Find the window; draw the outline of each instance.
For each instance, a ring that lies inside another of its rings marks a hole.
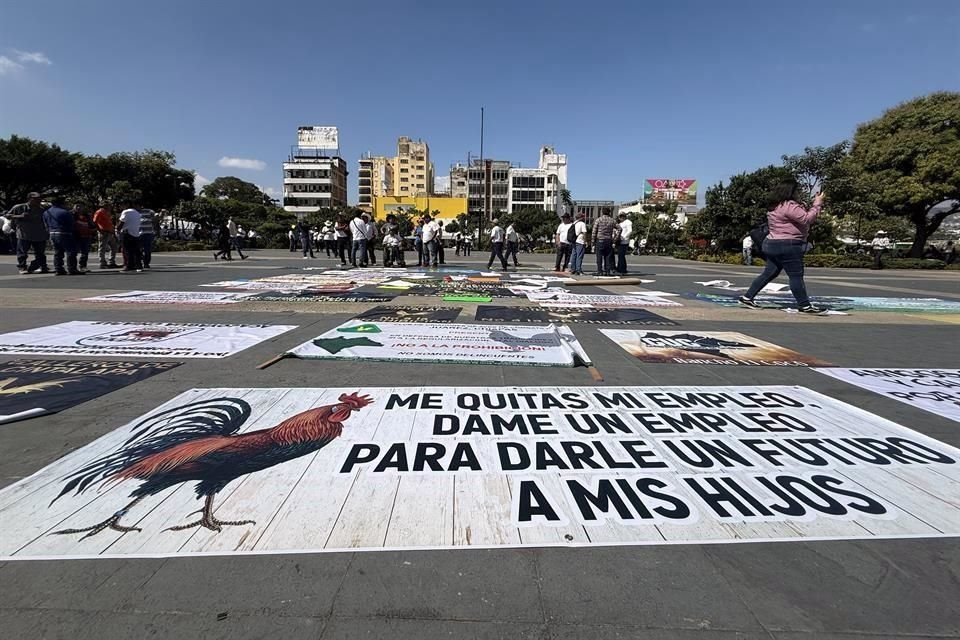
[[[400,164],[408,164],[408,159],[406,158],[400,158]]]
[[[407,173],[409,172],[408,168],[401,168],[400,171],[400,173]]]
[[[404,177],[406,176],[400,178],[401,183],[402,182],[407,182],[409,181],[408,177]]]
[[[403,191],[407,191],[409,190],[407,186],[401,186],[400,190]]]

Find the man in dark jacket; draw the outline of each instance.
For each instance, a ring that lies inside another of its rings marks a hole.
[[[611,275],[613,268],[613,251],[614,241],[618,235],[619,230],[608,209],[603,209],[602,213],[594,223],[592,234],[593,245],[596,253],[597,267],[597,275]]]
[[[78,270],[76,245],[74,235],[75,220],[72,212],[64,208],[64,198],[59,195],[53,198],[53,205],[43,213],[43,221],[49,232],[50,239],[54,249],[54,266],[56,275],[84,275]],[[66,255],[66,270],[64,266],[64,259]]]
[[[39,270],[40,273],[49,273],[45,252],[48,233],[43,220],[44,209],[39,192],[31,192],[28,197],[28,202],[14,206],[9,212],[7,216],[16,226],[17,247],[17,261],[20,274],[27,274]],[[27,259],[30,249],[34,254],[34,259],[28,266]]]

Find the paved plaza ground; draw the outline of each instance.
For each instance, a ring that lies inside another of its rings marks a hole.
[[[846,638],[960,638],[960,538],[905,538],[881,540],[466,550],[345,552],[164,558],[0,561],[0,638],[56,638],[114,640],[133,638],[305,638],[514,638],[551,639]],[[193,387],[590,386],[596,384],[586,369],[286,360],[262,371],[257,365],[374,305],[256,303],[218,306],[82,303],[76,298],[133,290],[211,291],[198,285],[228,279],[266,277],[306,266],[335,266],[329,258],[303,261],[298,253],[253,250],[248,261],[214,262],[209,253],[154,254],[154,270],[138,274],[94,270],[86,276],[17,275],[13,256],[0,256],[0,334],[73,320],[151,321],[298,325],[296,329],[225,359],[188,359],[178,368],[56,414],[0,426],[0,487],[6,487]],[[960,324],[956,315],[854,311],[850,316],[802,317],[773,310],[753,311],[682,299],[684,306],[654,309],[686,330],[738,331],[846,367],[956,368],[960,359]],[[588,324],[571,327],[603,376],[602,385],[797,385],[813,389],[960,448],[960,424],[803,368],[643,364],[630,356]],[[960,301],[960,272],[883,271],[808,269],[807,285],[812,295],[930,297]],[[679,293],[708,291],[693,282],[723,278],[745,286],[758,269],[647,257],[631,258],[630,271],[656,281],[646,289]],[[549,271],[553,257],[522,255],[523,269]],[[449,250],[447,265],[485,266],[486,255],[458,258]],[[592,293],[633,291],[639,287],[610,285],[582,290]],[[436,298],[403,297],[391,304],[439,304]],[[466,303],[460,321],[472,319],[475,305]]]

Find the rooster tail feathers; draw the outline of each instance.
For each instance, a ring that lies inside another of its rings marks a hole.
[[[166,410],[144,419],[132,427],[130,437],[116,449],[95,460],[64,477],[67,481],[58,495],[52,500],[51,504],[68,493],[81,494],[93,484],[109,480],[147,457],[182,443],[210,436],[229,436],[237,433],[252,413],[250,405],[242,399],[225,397],[203,400]]]

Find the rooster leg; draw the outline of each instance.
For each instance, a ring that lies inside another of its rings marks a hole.
[[[135,499],[108,519],[90,527],[84,528],[65,529],[53,532],[49,535],[61,535],[83,533],[87,533],[81,539],[86,539],[108,529],[124,533],[129,532],[140,532],[141,528],[124,526],[119,523],[120,519],[134,506],[144,498],[142,496]]]
[[[253,520],[221,521],[216,519],[213,513],[213,495],[209,494],[205,497],[204,506],[202,510],[202,514],[200,519],[190,523],[169,527],[166,531],[179,531],[197,527],[202,527],[215,532],[220,532],[223,526],[238,526],[257,523]]]

